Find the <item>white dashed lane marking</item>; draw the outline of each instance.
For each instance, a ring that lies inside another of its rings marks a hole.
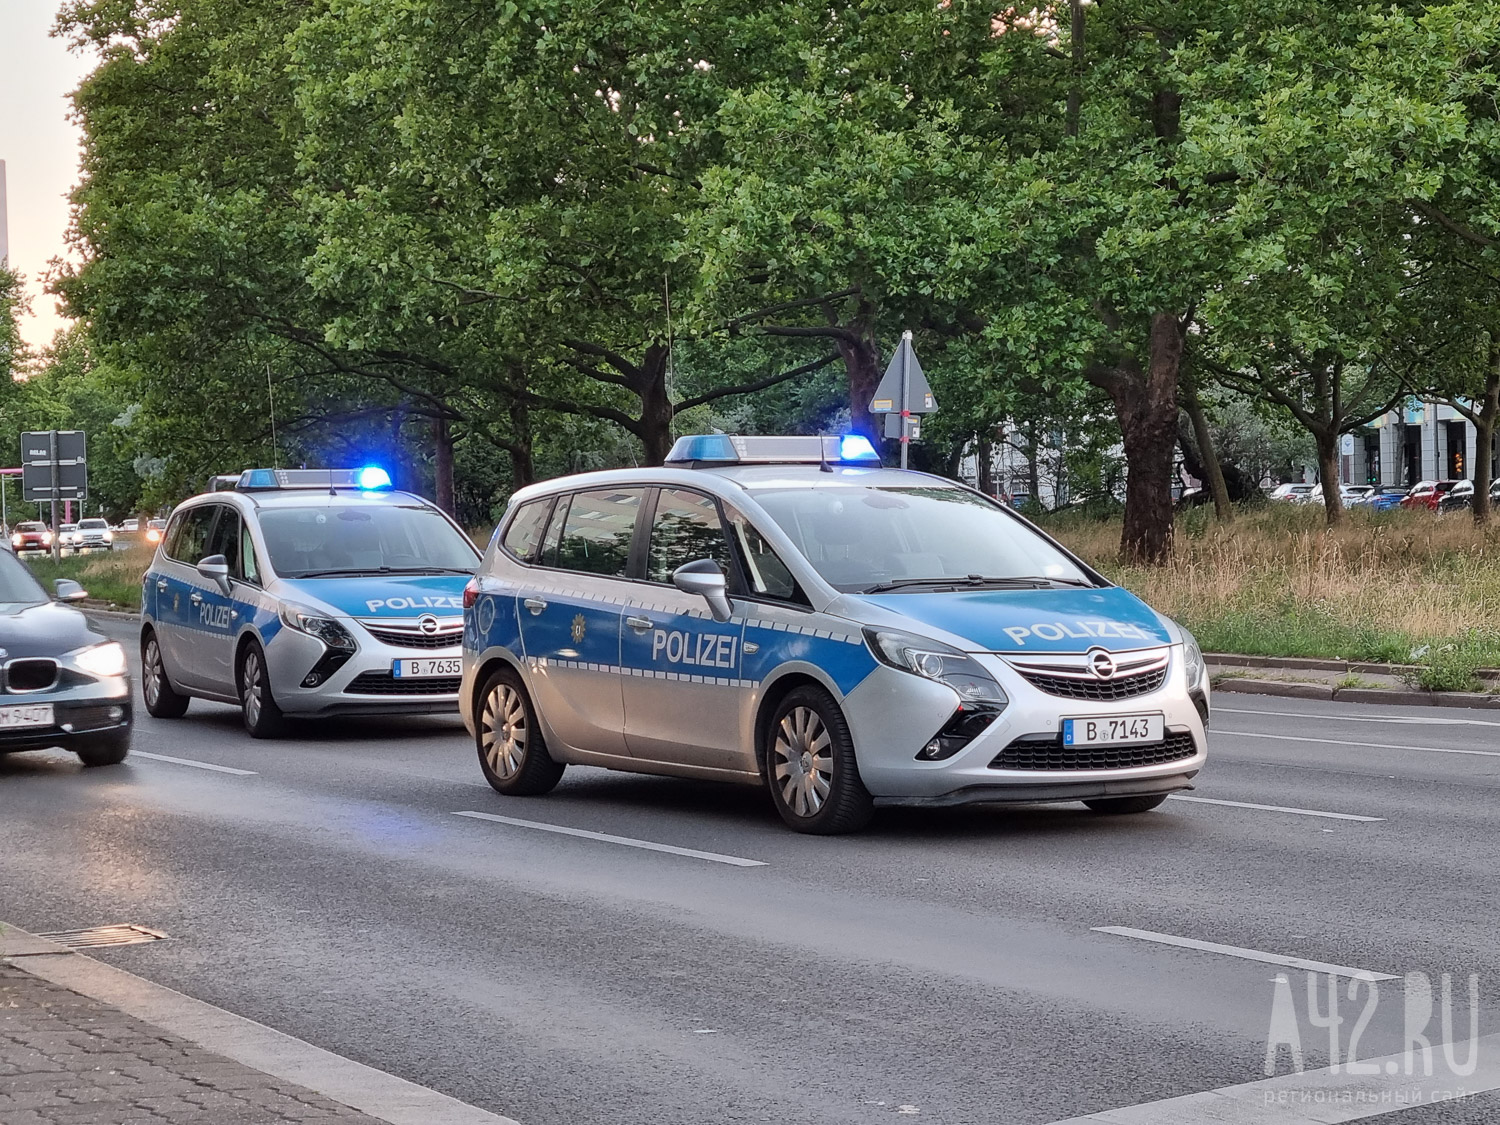
[[[1398,978],[1394,975],[1291,956],[1128,927],[1107,926],[1093,928],[1094,932],[1126,937],[1193,950],[1224,955],[1311,972],[1369,981],[1390,980]]]
[[[460,811],[453,815],[535,830],[670,854],[740,867],[755,867],[768,865],[762,861],[688,848],[545,823],[474,811]]]
[[[1304,809],[1300,808],[1243,802],[1229,800],[1171,794],[1168,799],[1180,801],[1264,811],[1310,816],[1331,819],[1365,822],[1379,822],[1385,818],[1344,813]]]
[[[1210,736],[1215,740],[1221,737],[1263,739],[1278,741],[1310,743],[1322,745],[1345,746],[1369,750],[1396,750],[1472,756],[1500,757],[1500,751],[1492,751],[1380,743],[1322,738],[1219,730],[1215,729]]]
[[[129,758],[140,758],[239,776],[256,776],[256,771],[251,771],[204,762],[136,750],[132,750]]]

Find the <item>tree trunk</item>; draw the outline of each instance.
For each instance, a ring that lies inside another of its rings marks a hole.
[[[845,364],[848,384],[852,430],[864,434],[877,444],[883,438],[883,430],[876,425],[869,409],[883,374],[877,349],[870,335],[868,327],[862,319],[846,327],[857,337],[854,343],[841,337],[836,340],[838,350]]]
[[[433,419],[434,461],[434,480],[435,502],[440,509],[451,515],[455,514],[453,443],[449,429],[448,419],[443,415]]]
[[[533,438],[528,404],[518,396],[513,401],[508,413],[511,426],[511,443],[507,448],[511,462],[512,490],[518,489],[533,483],[536,478],[533,457]]]
[[[1034,418],[1029,420],[1027,430],[1028,435],[1026,448],[1029,496],[1031,504],[1040,506],[1040,469],[1038,421]]]
[[[661,344],[652,344],[646,350],[640,365],[642,380],[638,392],[641,400],[640,437],[644,447],[644,458],[647,465],[658,466],[663,463],[672,446],[672,425],[674,410],[666,384],[668,348]]]
[[[1153,566],[1166,564],[1171,559],[1174,533],[1171,474],[1179,411],[1177,390],[1184,343],[1184,327],[1173,313],[1157,313],[1152,316],[1148,368],[1143,372],[1133,363],[1114,368],[1098,380],[1113,400],[1119,420],[1127,468],[1126,499],[1121,545],[1121,556],[1128,562]]]
[[[1216,516],[1221,522],[1229,522],[1233,517],[1233,510],[1224,474],[1218,458],[1206,416],[1194,386],[1187,384],[1182,389],[1183,408],[1192,426],[1206,485],[1213,499]]]
[[[994,496],[995,492],[993,469],[993,443],[987,435],[979,437],[976,453],[976,482],[979,490],[988,496]]]
[[[1327,526],[1331,528],[1343,525],[1347,516],[1340,489],[1338,435],[1331,426],[1315,431],[1319,472]]]
[[[1500,341],[1492,337],[1489,349],[1484,395],[1473,421],[1476,429],[1476,445],[1472,477],[1475,489],[1471,507],[1473,519],[1481,528],[1491,523],[1492,509],[1489,494],[1492,481],[1492,445],[1497,423],[1500,418]]]

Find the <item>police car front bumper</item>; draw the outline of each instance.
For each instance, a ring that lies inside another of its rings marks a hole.
[[[460,674],[405,680],[393,675],[396,660],[458,660],[462,657],[461,634],[454,634],[452,646],[435,649],[400,647],[382,642],[356,621],[340,618],[339,622],[356,639],[357,649],[346,658],[315,637],[291,628],[282,628],[266,647],[275,701],[286,714],[310,718],[345,715],[457,713]]]
[[[844,711],[854,737],[861,777],[878,805],[944,806],[976,802],[1030,803],[1162,794],[1188,788],[1206,761],[1206,722],[1186,683],[1181,646],[1173,646],[1167,678],[1157,690],[1115,702],[1100,703],[1060,697],[1039,690],[996,655],[972,654],[1002,686],[1010,701],[998,717],[949,758],[923,761],[920,753],[956,717],[958,693],[943,684],[882,665],[845,697]],[[1100,769],[1073,768],[1008,769],[999,761],[1008,747],[1061,743],[1062,719],[1161,714],[1166,739],[1158,756],[1181,755],[1154,764]],[[1206,714],[1208,686],[1205,682],[1199,691]]]

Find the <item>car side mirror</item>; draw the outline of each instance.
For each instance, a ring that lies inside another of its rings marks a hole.
[[[682,592],[701,595],[708,604],[714,620],[720,623],[727,622],[732,615],[732,607],[727,594],[727,580],[716,562],[706,558],[690,562],[678,568],[672,575],[673,584]]]
[[[225,556],[221,554],[217,554],[204,557],[198,563],[196,569],[201,576],[215,582],[225,595],[230,594],[229,569]]]
[[[89,596],[87,592],[76,580],[60,578],[54,581],[55,599],[60,602],[75,602],[83,600]]]

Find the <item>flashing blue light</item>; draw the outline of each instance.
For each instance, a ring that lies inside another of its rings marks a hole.
[[[678,438],[666,459],[666,463],[697,462],[734,462],[740,460],[740,454],[729,436],[722,434],[691,435]]]
[[[387,471],[377,466],[366,466],[358,471],[357,482],[360,489],[367,490],[387,489],[392,487],[392,481]]]
[[[275,470],[269,469],[253,469],[242,472],[237,488],[244,490],[268,490],[278,488],[278,483]]]
[[[845,434],[840,441],[840,460],[846,462],[871,461],[879,463],[879,455],[868,438],[860,434]]]

